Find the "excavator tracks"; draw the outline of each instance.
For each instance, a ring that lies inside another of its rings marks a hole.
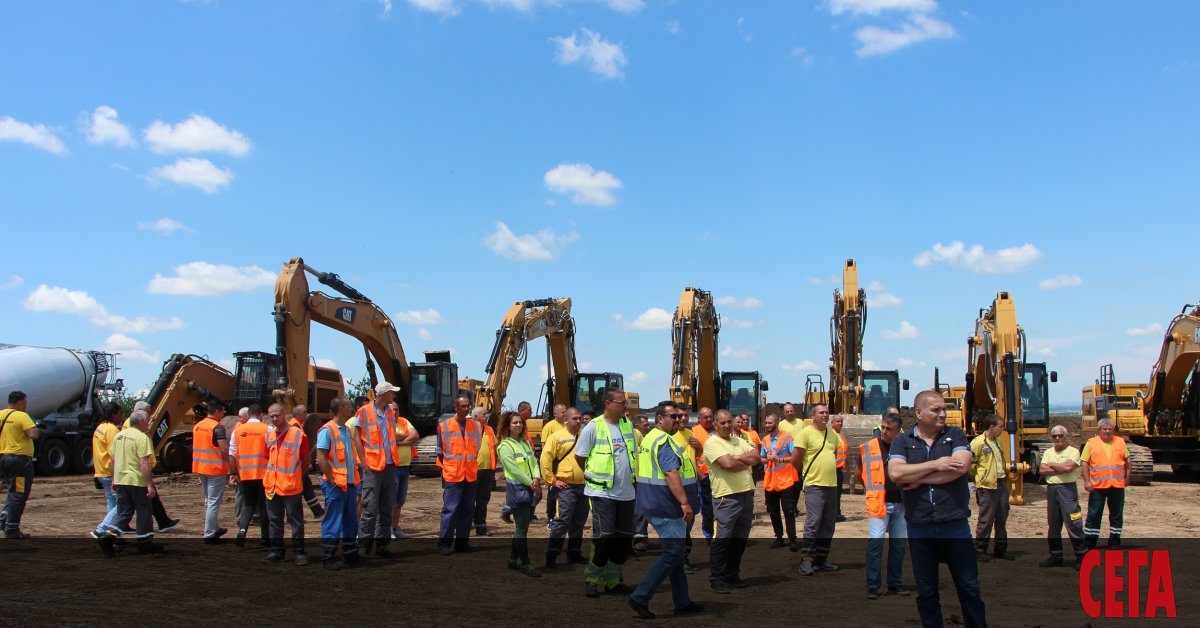
[[[1154,463],[1152,453],[1149,448],[1126,442],[1126,448],[1131,466],[1130,481],[1131,485],[1150,485],[1153,479],[1154,473]]]

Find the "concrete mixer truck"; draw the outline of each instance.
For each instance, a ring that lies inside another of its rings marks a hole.
[[[123,382],[115,377],[114,354],[97,351],[80,351],[67,349],[0,344],[0,399],[6,398],[11,391],[20,390],[28,395],[28,412],[40,430],[40,436],[35,442],[36,471],[40,475],[56,475],[72,472],[90,472],[92,468],[92,438],[101,402],[123,389]]]

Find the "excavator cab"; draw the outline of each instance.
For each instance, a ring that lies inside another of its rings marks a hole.
[[[603,372],[605,373],[579,373],[571,384],[571,401],[573,406],[578,409],[581,414],[590,412],[594,417],[604,412],[603,394],[609,387],[624,390],[623,377],[620,373]]]
[[[758,372],[721,372],[720,398],[717,407],[727,410],[734,415],[745,414],[750,415],[750,425],[751,429],[757,429],[761,420],[761,409],[759,401],[762,397],[762,392],[768,391],[768,382],[762,378]]]
[[[863,371],[863,387],[865,391],[863,395],[862,414],[875,415],[881,415],[885,413],[888,407],[900,408],[900,390],[909,390],[909,381],[900,379],[897,371]]]
[[[1047,372],[1046,363],[1025,363],[1020,383],[1020,391],[1023,408],[1023,419],[1024,429],[1030,433],[1041,433],[1049,430],[1048,383],[1057,381],[1057,373],[1053,371]]]
[[[282,361],[277,354],[257,351],[235,353],[234,391],[233,398],[226,400],[226,412],[237,412],[238,408],[256,404],[262,405],[272,399],[272,391],[278,386],[282,369]]]
[[[414,426],[421,434],[431,434],[435,432],[438,421],[443,417],[454,413],[455,399],[460,393],[457,365],[450,361],[449,351],[427,351],[425,355],[428,362],[410,363],[411,380],[406,418],[413,422]]]

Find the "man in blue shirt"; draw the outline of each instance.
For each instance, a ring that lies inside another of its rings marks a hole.
[[[343,547],[343,561],[348,565],[355,565],[359,559],[356,539],[358,530],[357,503],[359,484],[356,480],[356,462],[362,459],[361,452],[355,450],[362,444],[352,437],[346,423],[355,410],[346,399],[339,397],[331,400],[330,409],[335,419],[319,430],[317,441],[317,460],[323,476],[321,486],[324,494],[326,510],[321,526],[323,552],[322,563],[325,568],[335,570],[339,568],[335,558],[339,541]],[[345,477],[345,487],[340,486],[339,479]]]
[[[889,450],[888,476],[903,489],[903,499],[913,570],[918,589],[917,606],[924,626],[943,626],[938,588],[939,558],[947,563],[957,591],[965,624],[969,628],[986,627],[985,609],[978,582],[978,569],[971,530],[968,524],[969,510],[967,477],[972,458],[968,440],[960,429],[946,426],[945,401],[939,392],[928,390],[919,393],[914,402],[918,424],[895,438]]]

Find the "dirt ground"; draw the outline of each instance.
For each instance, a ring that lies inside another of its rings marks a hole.
[[[220,618],[243,623],[328,623],[356,619],[424,625],[485,621],[494,625],[558,623],[583,618],[590,624],[631,621],[631,613],[620,598],[586,599],[582,594],[582,571],[574,566],[562,567],[535,581],[505,569],[511,527],[498,519],[503,493],[494,493],[488,522],[497,536],[474,540],[481,552],[442,558],[433,551],[442,494],[437,478],[413,479],[402,525],[414,538],[394,544],[400,556],[358,569],[327,573],[317,562],[304,569],[291,564],[261,565],[256,551],[201,544],[200,488],[192,475],[178,474],[158,480],[169,513],[184,520],[178,532],[159,535],[169,554],[154,558],[131,555],[105,560],[87,534],[102,516],[103,499],[86,476],[37,479],[22,527],[37,539],[0,542],[0,560],[9,583],[0,594],[0,624],[193,624]],[[918,625],[915,597],[886,596],[876,601],[866,601],[863,553],[867,524],[861,495],[846,494],[842,506],[849,521],[838,525],[831,558],[843,570],[802,579],[797,572],[799,554],[767,548],[772,528],[762,508],[761,488],[751,542],[743,566],[743,576],[752,586],[729,595],[715,595],[707,585],[705,543],[698,542],[691,560],[702,568],[688,580],[693,598],[706,606],[706,612],[687,624],[758,623],[765,617],[793,617],[805,624]],[[1027,485],[1027,505],[1012,508],[1009,525],[1016,560],[981,564],[981,581],[991,626],[1084,626],[1090,620],[1080,611],[1077,573],[1069,569],[1039,569],[1035,564],[1045,556],[1044,487]],[[1173,555],[1197,549],[1175,539],[1196,538],[1200,529],[1200,484],[1175,482],[1163,467],[1152,486],[1129,489],[1124,536],[1129,547],[1172,545]],[[1173,559],[1176,591],[1195,591],[1200,575],[1183,556]],[[1200,625],[1200,603],[1188,592],[1178,596],[1180,625]],[[625,579],[635,584],[656,557],[654,551],[629,559]],[[953,588],[943,567],[942,602],[948,623],[959,612]],[[663,623],[673,624],[666,584],[651,605]],[[319,556],[318,523],[308,522],[309,556]],[[222,523],[231,528],[233,490],[229,490],[222,511]],[[1093,625],[1130,625],[1128,620],[1091,620]],[[539,562],[545,546],[535,540],[530,551]],[[545,538],[546,526],[534,523],[532,537]],[[906,567],[905,585],[916,588]]]

